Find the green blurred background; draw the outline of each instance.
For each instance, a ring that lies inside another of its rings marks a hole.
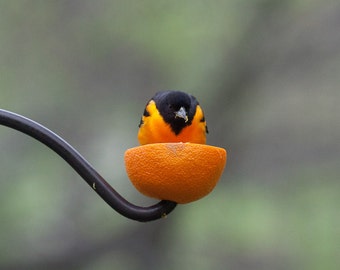
[[[133,188],[125,173],[123,156],[126,149],[137,145],[136,135],[140,118],[147,100],[158,90],[179,89],[195,95],[203,106],[210,131],[208,143],[226,148],[229,154],[226,169],[218,185],[210,195],[194,203],[179,206],[165,219],[145,224],[126,219],[107,206],[65,162],[43,145],[16,131],[0,126],[0,269],[288,269],[340,269],[340,106],[340,3],[335,1],[276,1],[272,0],[234,1],[38,1],[0,1],[0,107],[22,114],[43,124],[63,137],[88,159],[118,192],[135,204],[148,206],[156,202],[141,195]]]

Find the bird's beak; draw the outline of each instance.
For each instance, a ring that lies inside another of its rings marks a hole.
[[[184,119],[185,123],[189,120],[188,119],[187,113],[184,107],[182,107],[176,112],[175,113],[175,118],[180,118]]]

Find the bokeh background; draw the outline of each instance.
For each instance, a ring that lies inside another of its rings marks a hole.
[[[285,1],[265,0],[243,1],[85,1],[0,1],[0,107],[27,116],[55,131],[76,148],[107,180],[116,190],[133,203],[146,206],[157,202],[141,195],[133,188],[125,173],[123,156],[126,149],[137,145],[136,135],[140,118],[147,100],[157,91],[171,89],[183,90],[196,96],[204,108],[210,132],[207,143],[226,148],[229,154],[226,169],[216,189],[208,196],[194,203],[179,206],[165,219],[149,223],[140,223],[126,219],[108,207],[64,161],[43,145],[16,131],[0,126],[0,269],[278,269],[340,269],[340,106],[340,3],[336,1]]]

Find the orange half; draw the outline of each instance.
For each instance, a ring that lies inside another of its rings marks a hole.
[[[227,154],[225,149],[217,147],[202,144],[186,143],[157,143],[153,144],[148,144],[128,149],[125,153],[125,165],[128,176],[135,187],[143,194],[150,197],[162,200],[168,200],[184,204],[200,199],[210,193],[216,185],[223,171],[226,164]]]

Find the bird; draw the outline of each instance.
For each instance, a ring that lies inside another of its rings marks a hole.
[[[203,110],[196,98],[192,95],[181,91],[173,90],[157,92],[147,103],[139,124],[138,136],[138,140],[141,145],[156,143],[164,143],[187,142],[201,144],[206,144],[206,136],[208,130]]]

